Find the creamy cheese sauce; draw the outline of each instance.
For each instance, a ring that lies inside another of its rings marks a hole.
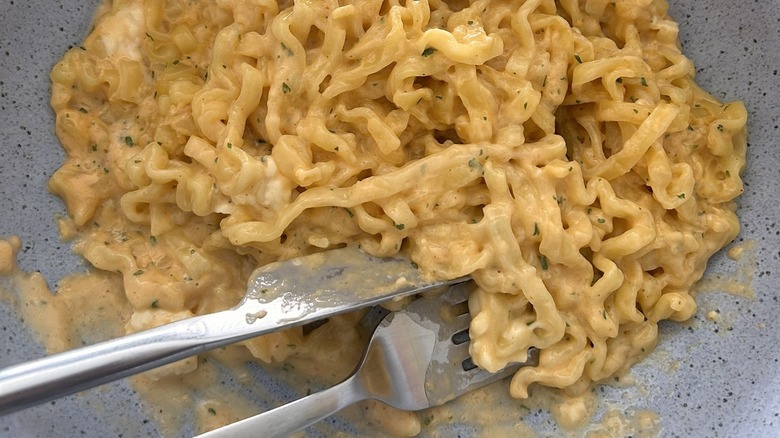
[[[732,295],[752,299],[756,297],[755,289],[753,287],[753,282],[759,269],[758,262],[758,249],[757,242],[752,240],[734,245],[727,253],[729,258],[735,262],[729,266],[722,272],[705,276],[696,286],[694,290],[699,293],[704,292],[725,292]]]

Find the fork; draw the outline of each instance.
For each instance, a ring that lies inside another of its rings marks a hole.
[[[471,281],[449,287],[442,295],[435,297],[420,297],[403,310],[391,313],[385,311],[356,370],[344,381],[330,388],[257,415],[200,435],[197,438],[283,437],[328,417],[346,407],[361,400],[374,399],[403,410],[414,411],[440,405],[470,391],[511,375],[521,367],[538,365],[538,348],[529,349],[527,362],[511,364],[497,373],[490,373],[477,367],[469,355],[469,332],[468,294],[476,285]]]

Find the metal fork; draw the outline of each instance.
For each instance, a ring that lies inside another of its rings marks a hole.
[[[386,313],[373,334],[366,352],[352,375],[338,385],[252,417],[203,434],[198,438],[253,437],[283,437],[321,420],[356,402],[367,399],[375,399],[397,408],[412,411],[440,405],[470,391],[511,375],[521,366],[538,366],[538,349],[530,348],[527,362],[520,364],[512,364],[494,375],[475,366],[469,355],[469,316],[467,302],[469,290],[475,287],[472,281],[452,286],[439,297],[420,297],[401,312]]]

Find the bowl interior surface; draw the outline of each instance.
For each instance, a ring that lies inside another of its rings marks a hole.
[[[689,323],[662,323],[657,351],[632,371],[636,384],[623,388],[603,386],[597,391],[601,403],[594,422],[610,408],[622,411],[649,410],[659,414],[663,436],[776,436],[780,428],[780,330],[777,317],[780,312],[775,276],[780,275],[780,204],[776,184],[779,166],[780,114],[780,0],[748,1],[729,0],[670,0],[670,13],[679,23],[684,53],[695,62],[698,83],[720,100],[744,100],[749,112],[749,142],[744,194],[738,201],[742,232],[732,245],[748,244],[745,256],[739,262],[728,258],[725,249],[711,259],[706,279],[718,277],[748,285],[755,298],[725,293],[716,286],[698,294],[699,311]],[[58,237],[55,216],[65,214],[62,202],[46,190],[47,181],[65,157],[55,136],[52,110],[48,106],[51,68],[69,47],[79,44],[88,31],[97,0],[32,0],[0,3],[0,218],[0,236],[19,235],[23,243],[18,260],[23,271],[40,271],[53,289],[62,276],[85,269],[84,263],[70,252],[70,246]],[[117,382],[91,391],[0,418],[0,435],[19,437],[76,436],[154,436],[158,431],[142,409],[136,394],[126,382]],[[39,357],[44,353],[7,302],[0,300],[0,368]],[[541,436],[555,434],[558,430],[549,413],[526,415],[525,420]],[[289,389],[260,372],[257,384],[285,393]],[[717,310],[722,317],[718,323],[707,319],[707,312]]]

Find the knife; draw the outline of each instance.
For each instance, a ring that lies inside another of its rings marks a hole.
[[[255,270],[249,280],[246,294],[237,306],[225,311],[185,319],[115,339],[57,354],[0,370],[0,415],[11,413],[217,348],[271,332],[305,324],[386,301],[466,281],[468,277],[442,281],[427,278],[409,259],[374,257],[354,247],[347,247],[266,265]]]

